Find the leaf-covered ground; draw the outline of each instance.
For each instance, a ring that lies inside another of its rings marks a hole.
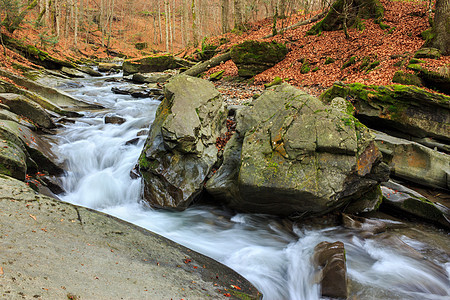
[[[350,38],[346,39],[343,31],[324,32],[315,36],[307,36],[306,33],[315,23],[305,25],[268,39],[263,38],[272,32],[272,20],[264,20],[253,25],[249,31],[240,35],[231,33],[221,36],[229,39],[229,43],[221,47],[226,48],[246,40],[275,41],[285,43],[290,51],[284,60],[254,78],[254,84],[260,84],[272,81],[276,75],[296,86],[302,87],[309,92],[317,95],[337,81],[352,82],[379,85],[391,84],[394,73],[399,70],[412,74],[412,70],[406,70],[406,64],[397,67],[401,60],[408,62],[412,55],[425,43],[420,34],[429,27],[427,8],[428,1],[419,1],[411,2],[382,0],[385,10],[383,23],[387,28],[383,29],[372,20],[362,20],[363,26],[359,28],[351,28],[349,32]],[[237,76],[237,69],[232,60],[209,70],[206,75],[225,69],[224,76]],[[439,60],[423,59],[426,63],[424,65],[431,69],[437,70],[442,67],[450,65],[450,56],[443,56]],[[310,17],[315,14],[307,16],[294,16],[284,22],[285,27]],[[309,62],[311,71],[305,74],[300,73],[303,59]],[[342,66],[352,57],[356,57],[356,63],[346,68]],[[333,63],[325,64],[327,58],[335,59]],[[368,70],[363,64],[372,64],[373,69]],[[220,37],[216,37],[210,40],[216,40]]]

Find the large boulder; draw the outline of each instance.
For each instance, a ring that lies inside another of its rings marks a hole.
[[[383,159],[390,167],[392,175],[399,178],[419,184],[435,188],[450,189],[450,155],[429,148],[418,143],[390,136],[381,132],[376,132],[375,137],[377,145],[383,154]]]
[[[322,214],[364,198],[365,194],[378,193],[378,183],[386,179],[386,166],[381,164],[381,154],[367,128],[350,115],[338,109],[326,106],[317,99],[287,84],[282,84],[266,92],[253,102],[253,106],[240,111],[238,115],[236,133],[225,147],[223,164],[207,183],[206,189],[214,197],[241,211],[275,214],[284,216]],[[371,203],[366,207],[359,210],[376,209],[377,203]],[[379,202],[380,197],[369,197]]]
[[[178,69],[182,67],[189,67],[193,65],[193,63],[183,59],[169,55],[163,55],[159,56],[149,56],[144,58],[136,59],[125,60],[123,64],[123,71],[124,75],[128,75],[136,73],[141,73],[162,72],[169,69]]]
[[[144,180],[144,197],[152,206],[179,209],[185,209],[193,201],[199,197],[207,177],[216,161],[218,151],[215,145],[217,139],[225,127],[226,113],[222,97],[212,83],[201,79],[183,75],[178,75],[165,85],[165,96],[158,109],[147,140],[139,160],[139,168]]]
[[[284,59],[288,51],[285,45],[274,42],[261,42],[249,40],[237,45],[233,46],[231,50],[231,58],[238,68],[238,74],[242,77],[252,77],[272,67],[277,63]]]
[[[351,84],[335,83],[332,88],[326,91],[321,97],[322,100],[328,102],[337,97],[342,97],[352,102],[356,109],[355,114],[361,122],[376,129],[379,128],[384,130],[388,129],[401,132],[403,134],[410,135],[421,138],[426,137],[433,137],[446,142],[450,142],[450,97],[441,94],[431,93],[423,89],[412,86],[395,85],[385,86],[369,86],[357,83]]]
[[[49,129],[56,127],[52,120],[46,111],[38,104],[32,101],[28,98],[24,96],[16,94],[8,93],[2,93],[0,96],[0,101],[4,104],[8,106],[13,113],[23,116],[29,119],[33,122],[40,127]]]

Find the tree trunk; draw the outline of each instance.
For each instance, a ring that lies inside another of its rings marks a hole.
[[[450,55],[450,0],[437,0],[435,8],[434,24],[431,30],[430,38],[425,42],[424,47],[431,47],[439,49],[443,55]]]
[[[159,44],[163,43],[162,42],[162,29],[161,12],[160,1],[158,1],[158,19],[159,35]]]
[[[241,0],[234,0],[234,18],[235,16],[234,23],[234,29],[239,30],[239,31],[244,30],[244,27],[242,13]]]
[[[181,74],[192,76],[196,76],[206,71],[211,68],[216,66],[231,59],[231,55],[230,52],[225,52],[227,53],[222,54],[211,59],[207,61],[200,63],[197,64],[192,67]]]
[[[166,52],[169,52],[169,28],[168,11],[168,5],[167,1],[164,1],[165,17],[165,38]]]
[[[229,27],[229,0],[222,0],[221,7],[222,26],[222,33],[225,33],[229,32],[230,28]]]
[[[198,30],[197,26],[197,22],[196,9],[195,0],[192,0],[192,6],[191,4],[192,14],[192,25],[193,37],[193,41],[194,47],[197,47],[198,43],[198,34],[197,30]]]

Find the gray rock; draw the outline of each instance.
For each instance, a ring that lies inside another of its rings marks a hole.
[[[96,71],[90,67],[88,66],[80,66],[79,65],[78,70],[89,75],[93,77],[99,77],[103,76],[100,72]]]
[[[348,295],[348,289],[347,285],[348,281],[347,276],[346,262],[344,244],[338,241],[334,243],[322,242],[317,245],[314,250],[314,261],[319,271],[317,280],[321,285],[321,292],[322,296],[336,298],[342,298],[346,299]]]
[[[61,70],[62,73],[72,78],[83,78],[86,76],[83,73],[74,68],[62,67]]]
[[[392,181],[385,183],[383,183],[381,187],[384,197],[382,206],[384,210],[393,210],[400,211],[407,215],[413,215],[424,219],[432,223],[438,224],[449,230],[450,228],[450,208],[437,202],[430,201],[422,195],[410,189]]]
[[[24,149],[12,142],[4,138],[0,128],[0,173],[20,180],[25,180],[25,175],[27,170],[26,159],[27,158]]]
[[[161,83],[165,82],[177,73],[171,72],[161,72],[155,73],[157,72],[153,73],[139,73],[133,74],[132,79],[133,82],[142,83]]]
[[[390,136],[381,132],[375,132],[375,139],[380,150],[383,154],[384,161],[390,166],[392,175],[406,180],[431,187],[436,187],[446,189],[450,189],[450,155],[440,152],[431,149],[418,143]]]
[[[8,106],[13,113],[23,116],[29,119],[39,126],[47,129],[56,127],[55,125],[50,117],[46,111],[38,104],[32,101],[28,98],[24,96],[16,94],[4,93],[0,95],[0,99],[4,104]]]
[[[139,160],[139,167],[144,180],[144,195],[147,201],[153,206],[180,209],[186,209],[194,200],[199,197],[208,175],[217,159],[217,150],[215,146],[216,140],[225,129],[226,112],[222,98],[219,92],[215,89],[213,84],[205,80],[183,75],[179,75],[173,78],[165,87],[165,97],[158,108],[155,120],[151,127],[150,132]]]
[[[117,64],[111,63],[99,63],[98,67],[98,71],[101,72],[109,72],[113,70],[115,71],[117,70],[121,70],[122,68],[123,67]]]
[[[261,299],[262,296],[252,284],[234,271],[214,260],[189,249],[159,235],[109,215],[47,197],[36,193],[22,182],[0,175],[0,226],[2,267],[0,276],[2,296],[13,299],[21,298],[32,299],[36,298],[55,299],[182,299],[225,299],[224,290],[237,291],[232,285],[238,285],[240,289],[237,293],[244,299]]]
[[[322,214],[362,198],[367,193],[373,193],[379,182],[386,179],[377,175],[383,171],[377,169],[382,155],[376,147],[367,128],[359,124],[352,116],[322,104],[319,100],[287,84],[282,84],[266,92],[253,102],[253,106],[240,111],[237,117],[237,133],[225,147],[223,164],[206,184],[207,192],[238,210],[249,212],[276,214],[285,216],[297,214],[301,215]],[[376,202],[359,209],[376,209]],[[375,201],[379,201],[380,197],[371,197]]]
[[[14,144],[22,150],[26,159],[26,168],[30,174],[40,171],[44,171],[47,173],[55,175],[62,173],[63,170],[59,163],[56,155],[52,150],[52,145],[28,128],[13,121],[3,120],[5,121],[0,121],[0,138],[10,144]]]

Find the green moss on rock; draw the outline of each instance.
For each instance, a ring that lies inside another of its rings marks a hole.
[[[342,69],[344,69],[356,63],[357,57],[355,56],[351,56],[353,57],[350,57],[348,61],[347,61],[343,64]]]
[[[244,77],[252,77],[275,65],[277,63],[284,59],[288,51],[285,45],[274,42],[261,42],[249,40],[237,45],[233,46],[231,50],[231,58],[238,68],[238,75]]]

